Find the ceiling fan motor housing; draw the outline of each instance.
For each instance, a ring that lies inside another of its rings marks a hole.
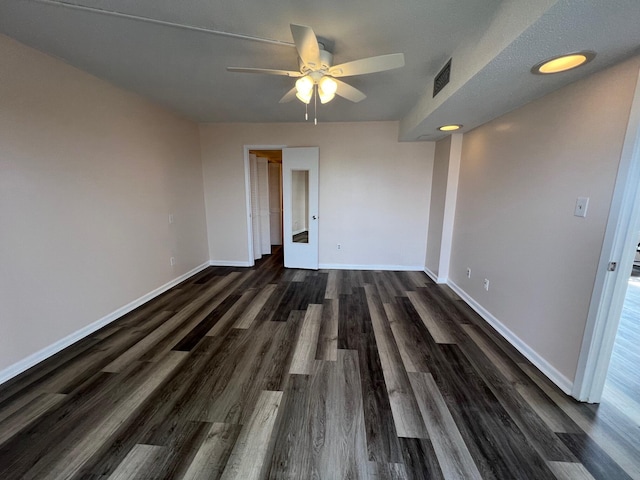
[[[311,68],[303,62],[303,60],[298,56],[298,63],[300,71],[304,74],[315,72],[327,72],[331,67],[333,63],[333,55],[329,52],[321,48],[319,51],[320,55],[320,66],[315,68]]]

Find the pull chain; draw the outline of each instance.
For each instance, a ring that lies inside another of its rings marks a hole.
[[[305,121],[309,120],[308,119],[308,104],[305,103]]]
[[[314,125],[317,125],[317,85],[314,85]]]

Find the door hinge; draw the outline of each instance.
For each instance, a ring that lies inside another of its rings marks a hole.
[[[617,262],[609,262],[607,269],[608,271],[612,272],[616,270],[617,266]]]

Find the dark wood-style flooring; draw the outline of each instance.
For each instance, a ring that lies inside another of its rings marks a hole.
[[[613,406],[579,404],[562,393],[450,291],[433,283],[422,272],[308,271],[283,269],[280,249],[251,269],[211,267],[0,387],[0,479],[320,479],[615,479],[640,478],[640,438],[638,426]]]

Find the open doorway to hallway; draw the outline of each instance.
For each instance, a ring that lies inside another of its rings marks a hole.
[[[640,316],[640,242],[637,247],[632,271],[628,281],[628,286],[621,315],[602,398],[602,402],[613,406],[635,423],[640,425],[640,367]]]
[[[253,251],[254,260],[258,260],[264,255],[269,255],[277,248],[282,246],[283,234],[282,173],[282,149],[250,149],[249,154],[250,167],[251,207],[251,212]]]

